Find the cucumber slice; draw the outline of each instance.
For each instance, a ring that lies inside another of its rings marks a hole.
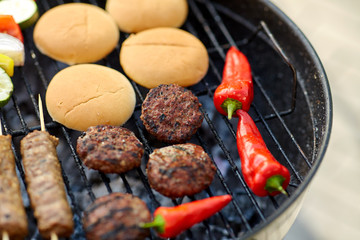
[[[9,101],[11,97],[13,90],[13,84],[11,80],[11,79],[1,67],[0,70],[0,107],[2,107],[6,105]]]
[[[0,0],[0,14],[11,15],[13,16],[17,24],[19,24],[20,28],[23,29],[29,27],[35,23],[39,16],[39,14],[36,2],[33,0]]]
[[[5,70],[6,73],[11,77],[13,76],[14,70],[14,63],[13,59],[6,55],[0,53],[0,67]]]

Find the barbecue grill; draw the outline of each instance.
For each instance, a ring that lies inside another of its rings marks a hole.
[[[205,118],[201,127],[190,141],[202,146],[217,166],[217,173],[213,183],[207,190],[194,196],[172,200],[162,196],[150,188],[147,180],[145,168],[148,156],[154,149],[165,145],[152,139],[146,131],[139,118],[142,104],[148,90],[131,81],[137,95],[137,103],[134,114],[124,126],[132,130],[146,147],[142,166],[125,174],[105,174],[85,168],[75,152],[76,139],[82,133],[68,129],[52,120],[45,110],[46,130],[60,139],[58,152],[69,201],[74,213],[75,231],[70,239],[85,239],[81,221],[81,215],[84,208],[99,196],[118,191],[132,193],[145,201],[152,212],[160,205],[176,205],[184,202],[214,195],[229,194],[233,195],[233,201],[218,214],[195,226],[181,235],[176,239],[281,239],[293,223],[301,206],[303,197],[322,160],[327,147],[331,129],[332,115],[331,95],[325,72],[317,55],[303,34],[282,12],[269,2],[256,0],[231,1],[227,0],[189,0],[189,17],[182,28],[198,37],[207,48],[210,59],[210,68],[204,79],[195,86],[189,87],[199,98]],[[240,161],[235,143],[237,119],[230,120],[216,112],[212,102],[213,93],[221,81],[222,70],[226,52],[231,45],[236,45],[248,58],[252,68],[254,83],[254,100],[249,113],[255,121],[269,149],[278,160],[290,170],[291,181],[287,191],[289,196],[280,195],[273,197],[256,197],[245,184],[240,168]],[[15,69],[13,80],[15,89],[11,100],[1,111],[1,119],[4,132],[13,136],[13,146],[18,172],[21,180],[24,203],[28,212],[30,229],[29,239],[41,239],[30,207],[25,184],[19,147],[20,140],[31,131],[40,128],[37,96],[45,97],[46,88],[53,76],[67,65],[53,60],[41,54],[34,45],[31,27],[24,31],[26,55],[25,65]],[[121,44],[129,35],[122,32],[118,46],[108,57],[96,63],[110,67],[122,72],[118,58]],[[72,1],[44,1],[37,1],[40,14],[59,4],[67,3]],[[90,0],[85,2],[105,8],[105,1]],[[149,239],[158,239],[153,231]]]

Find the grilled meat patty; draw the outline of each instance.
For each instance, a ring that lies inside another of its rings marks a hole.
[[[58,237],[68,237],[72,234],[74,225],[72,212],[67,200],[66,193],[61,171],[61,167],[57,156],[56,147],[58,143],[58,139],[45,131],[37,131],[35,130],[23,138],[20,143],[21,151],[25,173],[25,178],[27,185],[27,189],[30,199],[31,205],[34,211],[34,215],[37,220],[38,228],[40,233],[43,238],[50,238],[51,233],[55,233]]]
[[[15,166],[15,159],[11,147],[11,136],[9,135],[6,136],[2,135],[0,137],[0,233],[7,232],[11,240],[12,239],[24,239],[28,232],[28,226],[26,213],[24,208],[22,199],[21,195],[20,184],[16,173]]]
[[[80,158],[87,167],[101,171],[105,173],[123,173],[140,166],[144,150],[142,143],[137,138],[134,133],[127,129],[119,126],[104,125],[92,126],[81,136],[77,139],[77,152]]]
[[[184,144],[179,144],[165,147],[154,150],[149,156],[149,160],[147,164],[147,175],[151,187],[163,195],[172,198],[182,197],[188,195],[190,196],[200,192],[209,186],[213,180],[216,168],[209,156],[204,151],[202,147],[191,143]]]
[[[150,90],[147,95],[142,105],[142,113],[140,117],[147,131],[157,139],[164,142],[171,143],[182,143],[190,139],[201,125],[204,117],[200,110],[201,104],[196,96],[189,90],[175,84],[171,84],[167,85],[160,85]]]
[[[112,193],[97,199],[84,210],[83,217],[83,224],[86,234],[87,240],[98,240],[105,239],[110,240],[125,239],[129,240],[136,239],[144,239],[150,234],[149,230],[139,227],[139,223],[150,222],[151,220],[151,215],[145,203],[139,198],[130,194],[124,193]]]

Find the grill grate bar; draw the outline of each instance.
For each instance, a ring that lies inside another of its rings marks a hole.
[[[93,201],[97,198],[92,190],[92,188],[90,182],[87,177],[83,166],[81,161],[77,155],[75,149],[72,144],[70,135],[69,134],[65,128],[66,127],[61,127],[61,129],[66,140],[66,142],[70,150],[71,150],[71,154],[76,164],[76,165],[81,177],[89,196],[92,201]]]
[[[129,183],[126,178],[124,174],[120,174],[120,176],[125,186],[127,193],[132,194],[133,192]]]
[[[260,118],[267,131],[281,152],[284,157],[285,157],[286,161],[291,169],[294,173],[297,179],[298,179],[301,183],[303,179],[302,178],[296,170],[294,165],[291,162],[289,158],[285,152],[283,148],[273,133],[273,132],[267,123],[264,118],[260,113],[257,107],[256,107],[254,103],[253,106],[255,110]],[[296,143],[295,138],[294,140],[292,134],[292,140]],[[287,128],[285,124],[284,128]],[[290,132],[289,134],[291,134]]]
[[[97,172],[99,173],[102,180],[105,185],[106,189],[107,189],[108,193],[112,193],[113,192],[111,187],[110,184],[110,180],[107,176],[107,175],[99,171]]]
[[[250,232],[251,228],[251,227],[249,223],[246,219],[243,212],[239,206],[239,203],[235,200],[233,191],[229,188],[223,175],[216,164],[215,164],[213,156],[209,150],[206,144],[202,139],[199,134],[200,133],[196,133],[197,138],[204,149],[208,154],[214,163],[216,167],[216,173],[227,194],[230,194],[233,198],[232,202],[240,217],[242,221],[246,227]],[[222,220],[225,224],[225,226],[229,227],[229,224],[227,220],[221,214]],[[212,194],[210,187],[207,190],[209,196],[213,196],[213,192]],[[233,232],[231,228],[227,230],[230,231],[230,235],[233,236]]]
[[[231,46],[235,46],[237,45],[230,33],[227,29],[222,19],[218,13],[217,12],[214,6],[210,1],[206,0],[205,3],[206,7],[213,17],[221,31]],[[221,54],[221,56],[224,60],[225,59],[225,55],[223,54]],[[202,16],[202,18],[204,22],[204,18]]]
[[[203,27],[204,30],[213,44],[215,48],[220,55],[223,59],[225,58],[225,54],[213,32],[212,32],[210,27],[207,21],[204,17],[199,9],[193,0],[188,0],[189,4],[192,10],[193,12],[194,10],[195,15],[200,23]]]
[[[311,168],[311,164],[306,156],[304,152],[296,140],[294,136],[286,124],[283,118],[281,117],[279,112],[274,105],[270,99],[270,98],[264,89],[261,84],[257,79],[255,76],[254,80],[257,84],[263,95],[266,99],[267,100],[269,105],[277,117],[277,118],[281,123],[286,132],[290,137],[293,143],[294,143],[298,150],[301,155],[305,161],[309,168]],[[291,165],[293,164],[288,160],[288,164]],[[294,168],[293,165],[292,168]]]
[[[156,198],[148,182],[147,177],[142,171],[141,168],[139,168],[138,173],[148,193],[154,207],[155,208],[159,207],[161,205],[157,199]],[[134,121],[140,135],[143,145],[144,143],[145,152],[146,150],[148,155],[149,154],[152,152],[152,148],[151,148],[149,143],[144,134],[140,124],[138,120],[137,119],[133,119],[136,121]]]

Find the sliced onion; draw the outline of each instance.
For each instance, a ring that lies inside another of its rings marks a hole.
[[[4,33],[0,33],[0,53],[8,56],[13,59],[14,63],[14,66],[23,66],[24,64],[25,59],[24,44],[18,39],[10,35]]]

